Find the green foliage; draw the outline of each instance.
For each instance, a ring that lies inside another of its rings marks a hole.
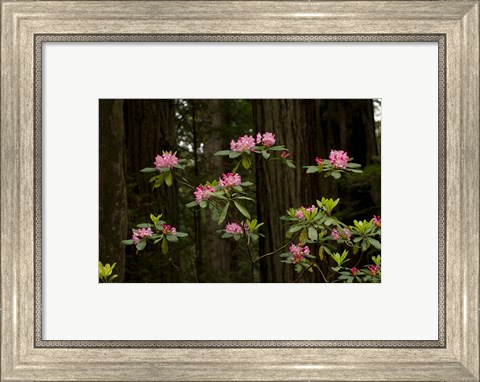
[[[119,276],[116,274],[112,274],[113,271],[117,263],[116,262],[111,265],[108,263],[104,265],[103,265],[101,261],[99,261],[98,265],[99,281],[103,283],[111,283]]]

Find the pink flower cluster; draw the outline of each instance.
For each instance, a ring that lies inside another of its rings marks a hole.
[[[214,187],[211,186],[207,184],[205,185],[201,185],[197,186],[195,191],[194,192],[195,199],[197,203],[199,203],[204,200],[208,199],[215,191]]]
[[[136,232],[133,228],[132,231],[132,240],[134,244],[137,244],[140,240],[141,238],[145,238],[151,236],[152,236],[153,232],[151,228],[147,227],[149,228],[139,228]]]
[[[255,146],[255,142],[254,138],[250,135],[244,135],[243,137],[239,137],[237,141],[231,140],[230,145],[230,149],[233,151],[240,152],[244,152],[250,150]]]
[[[304,219],[305,217],[301,208],[296,211],[295,216],[299,219]],[[313,205],[310,207],[305,208],[306,212],[310,213],[313,212],[316,207]]]
[[[374,215],[373,217],[373,221],[372,221],[374,225],[378,226],[376,227],[381,227],[381,217],[379,216]]]
[[[263,146],[268,148],[269,147],[273,146],[275,143],[276,142],[275,135],[269,132],[267,132],[262,135],[261,133],[257,133],[256,139],[256,143],[258,144],[262,144]]]
[[[293,264],[297,264],[301,262],[305,259],[305,255],[309,255],[310,254],[310,250],[308,246],[302,246],[300,243],[298,246],[292,243],[290,247],[289,246],[289,251],[292,256],[290,258]]]
[[[247,229],[247,227],[244,223],[241,225],[237,223],[227,223],[225,230],[227,234],[228,233],[234,235],[243,235]],[[243,224],[243,228],[242,226]]]
[[[161,155],[157,155],[155,159],[154,166],[155,164],[156,169],[162,172],[162,168],[172,168],[173,166],[178,164],[178,159],[175,154],[170,153],[172,152],[167,152],[163,151]]]
[[[316,160],[317,165],[319,166],[323,165],[324,162],[323,159],[319,158],[321,157],[316,157],[315,162]]]
[[[285,159],[286,159],[288,158],[290,154],[286,151],[284,151],[281,153],[281,157]]]
[[[175,236],[177,232],[176,229],[176,228],[166,224],[162,224],[162,232],[164,235],[168,235],[170,234]]]
[[[349,158],[347,154],[347,152],[340,150],[331,150],[329,158],[331,165],[335,168],[344,169],[347,167],[347,163]]]
[[[355,276],[358,274],[358,269],[356,267],[352,267],[354,268],[350,268],[352,269],[350,270],[352,275]]]
[[[219,178],[220,184],[222,187],[229,188],[237,186],[239,186],[241,182],[241,178],[239,174],[236,174],[228,173],[226,174],[222,174],[221,178]]]
[[[333,228],[331,235],[334,240],[339,240],[345,237],[348,239],[346,240],[350,240],[351,236],[351,234],[348,228],[344,228],[336,229],[338,228]]]
[[[368,265],[367,267],[372,275],[377,275],[380,269],[379,268],[377,265]]]

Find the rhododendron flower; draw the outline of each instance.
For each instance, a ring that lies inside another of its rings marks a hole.
[[[222,187],[230,188],[235,186],[239,186],[241,182],[241,178],[239,174],[235,173],[237,174],[227,173],[229,174],[222,174],[221,178],[219,180]]]
[[[162,151],[162,155],[158,155],[156,156],[154,164],[157,169],[161,172],[162,172],[162,168],[172,168],[173,166],[178,164],[178,159],[175,154],[170,153],[172,152],[168,152]]]
[[[301,262],[305,259],[305,255],[309,255],[310,254],[310,250],[308,246],[302,246],[300,243],[298,246],[292,243],[290,247],[289,246],[289,251],[292,256],[290,258],[293,264],[297,264]]]
[[[162,224],[162,233],[166,235],[170,234],[172,235],[176,235],[176,228],[166,224]]]
[[[303,213],[302,209],[298,209],[295,214],[296,217],[300,219],[304,219],[305,217]],[[311,207],[303,208],[307,211],[306,212],[312,213],[316,207],[313,205]]]
[[[281,153],[281,157],[285,159],[286,159],[288,158],[290,154],[286,151],[284,151]]]
[[[348,158],[347,152],[340,150],[331,150],[329,158],[331,165],[335,168],[344,169],[346,168],[349,157]]]
[[[255,145],[255,139],[250,135],[244,135],[243,137],[239,137],[237,141],[231,140],[230,145],[230,149],[233,151],[240,152],[244,152],[252,149]]]
[[[377,227],[381,227],[381,217],[379,216],[374,215],[373,218],[373,224],[377,226]]]
[[[342,239],[342,233],[349,241],[351,237],[351,234],[348,228],[344,228],[336,229],[338,228],[333,228],[331,235],[334,240],[338,240]]]
[[[214,187],[211,186],[207,184],[208,185],[201,185],[197,186],[195,192],[194,190],[194,195],[197,203],[199,203],[204,200],[208,199],[215,191]]]
[[[352,269],[350,270],[352,275],[355,276],[358,274],[358,269],[356,267],[352,267],[354,268],[350,268]]]
[[[332,238],[335,240],[339,240],[341,239],[341,235],[338,232],[337,228],[333,228],[332,232],[331,233]]]
[[[270,147],[274,145],[276,141],[275,136],[275,135],[269,132],[267,132],[262,135],[261,133],[258,133],[256,137],[256,142],[257,144],[261,144],[266,147]]]
[[[237,223],[227,223],[225,230],[226,232],[227,233],[235,235],[243,235],[246,229],[245,223],[243,227]]]
[[[147,227],[149,228],[142,228],[144,229],[139,228],[136,232],[133,228],[132,231],[132,240],[134,244],[137,244],[140,240],[140,238],[145,238],[151,236],[152,236],[153,232],[151,228]]]
[[[378,274],[379,270],[379,267],[376,265],[368,265],[367,267],[371,273],[373,275],[374,275]]]
[[[317,165],[321,166],[321,164],[322,166],[324,162],[323,159],[319,158],[321,157],[316,157],[315,162],[316,160]]]

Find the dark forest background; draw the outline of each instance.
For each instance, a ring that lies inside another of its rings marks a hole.
[[[363,99],[355,100],[237,100],[233,99],[211,100],[115,100],[99,100],[99,257],[103,263],[117,263],[118,282],[251,282],[250,263],[235,241],[222,239],[216,231],[221,228],[208,215],[208,211],[184,207],[194,199],[191,190],[177,183],[152,190],[148,175],[141,173],[141,169],[153,166],[154,157],[163,150],[177,151],[178,157],[189,159],[192,164],[183,174],[195,185],[218,178],[221,174],[232,170],[233,162],[227,157],[213,156],[215,152],[229,148],[230,140],[246,134],[269,131],[276,135],[277,144],[284,145],[290,150],[290,158],[296,163],[296,169],[290,169],[280,164],[258,160],[254,174],[257,185],[255,191],[256,207],[250,207],[259,221],[265,223],[260,230],[266,237],[259,240],[256,250],[259,255],[272,251],[285,244],[285,227],[279,219],[289,207],[309,206],[322,197],[341,198],[336,216],[349,225],[355,219],[371,219],[374,214],[380,215],[380,100]],[[134,246],[124,246],[121,241],[131,237],[131,229],[141,222],[148,222],[150,214],[164,213],[163,218],[190,236],[170,246],[169,255],[163,255],[159,249],[149,246],[137,255]],[[364,167],[364,174],[334,180],[318,175],[306,175],[302,166],[314,164],[316,155],[327,159],[331,148],[344,150]],[[280,262],[279,256],[271,256],[260,260],[256,272],[257,282],[291,282],[297,277],[292,266]],[[310,274],[302,282],[323,282],[314,274]]]

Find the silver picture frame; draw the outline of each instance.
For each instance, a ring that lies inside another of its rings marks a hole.
[[[353,2],[340,0],[330,2],[234,1],[2,1],[1,78],[1,264],[1,380],[85,380],[128,381],[207,380],[306,380],[479,381],[479,195],[479,1],[369,1]],[[438,43],[439,207],[438,268],[438,340],[430,341],[274,341],[54,341],[42,339],[42,284],[49,281],[42,278],[42,45],[52,41],[69,42],[95,41],[112,42],[184,41],[193,42],[223,41],[228,43],[255,41],[282,42],[412,42],[425,41]]]

